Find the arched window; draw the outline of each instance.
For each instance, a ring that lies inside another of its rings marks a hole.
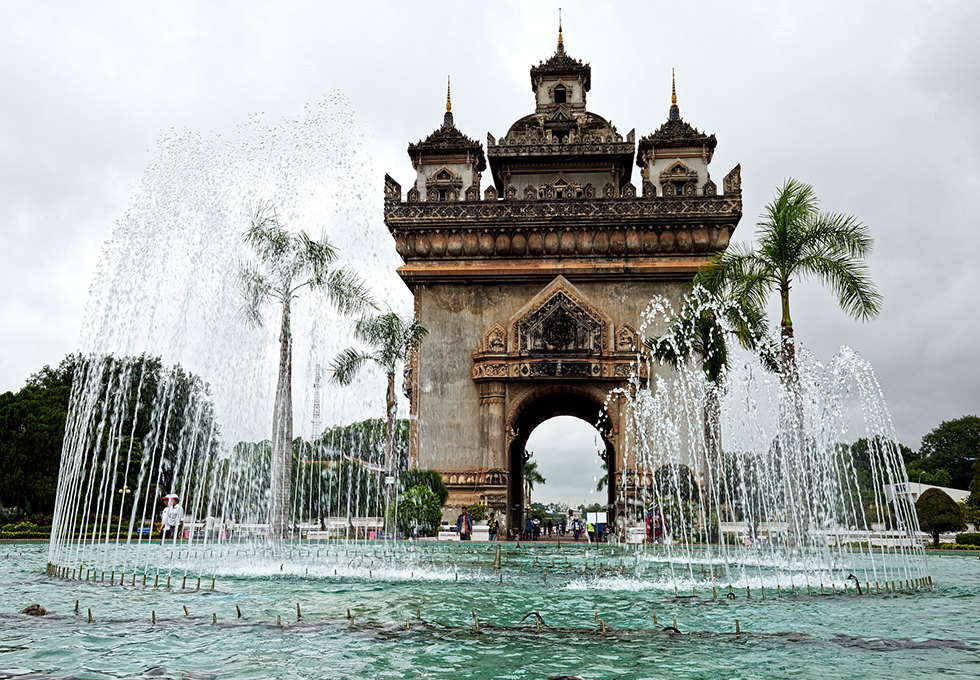
[[[554,103],[567,103],[567,91],[564,85],[559,84],[555,86],[553,93],[554,95]]]

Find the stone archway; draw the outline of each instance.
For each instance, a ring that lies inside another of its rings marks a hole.
[[[550,418],[563,415],[576,417],[596,427],[605,445],[603,459],[606,463],[610,482],[607,486],[607,508],[613,515],[616,507],[616,475],[618,464],[614,439],[619,428],[613,426],[614,420],[607,411],[606,402],[607,393],[601,388],[571,384],[539,385],[529,390],[513,407],[508,415],[507,430],[509,434],[508,453],[507,524],[509,528],[521,528],[523,520],[523,468],[528,459],[526,452],[526,443],[532,431],[539,425]]]
[[[513,486],[512,450],[526,422],[509,417],[516,404],[526,403],[529,414],[593,409],[574,402],[576,390],[596,390],[604,396],[628,384],[635,369],[647,304],[654,295],[665,296],[678,310],[695,274],[726,248],[742,213],[740,165],[724,176],[721,194],[708,173],[717,139],[684,121],[675,100],[658,130],[637,140],[634,130],[622,135],[607,119],[586,110],[586,94],[592,86],[591,66],[567,55],[561,42],[553,57],[530,68],[534,112],[518,119],[499,140],[488,134],[486,147],[457,128],[451,111],[441,112],[442,126],[408,149],[416,175],[404,199],[401,184],[385,175],[384,216],[403,264],[397,271],[414,295],[415,317],[430,333],[412,358],[406,382],[410,401],[410,465],[442,472],[451,495],[443,517],[453,520],[461,505],[481,503],[506,513],[509,488]],[[615,421],[609,435],[622,486],[632,484]],[[484,191],[480,183],[488,169],[491,181]],[[639,183],[631,180],[634,164],[639,168]],[[644,333],[657,335],[664,330],[649,326]],[[539,396],[551,386],[552,397]]]

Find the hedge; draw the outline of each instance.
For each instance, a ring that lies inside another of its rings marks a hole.
[[[971,545],[980,547],[980,533],[976,532],[971,533],[958,533],[956,536],[956,543],[962,545]]]

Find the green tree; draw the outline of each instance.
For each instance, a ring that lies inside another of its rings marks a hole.
[[[531,504],[531,492],[536,484],[542,485],[546,483],[546,479],[541,475],[536,461],[528,461],[524,463],[523,474],[525,486],[525,504]]]
[[[480,504],[470,505],[468,509],[468,512],[473,522],[479,522],[487,519],[489,515],[489,510],[488,506]]]
[[[54,385],[50,387],[28,385],[15,394],[11,392],[0,394],[0,504],[29,513],[39,512],[49,514],[53,509],[71,385]]]
[[[399,496],[397,506],[390,509],[391,519],[400,531],[407,535],[420,536],[434,536],[438,530],[441,522],[441,505],[435,494],[428,487],[421,485],[415,485]]]
[[[247,320],[254,325],[263,325],[263,308],[273,302],[281,307],[279,371],[273,412],[272,463],[270,478],[270,532],[275,536],[285,536],[290,525],[289,513],[293,430],[291,382],[292,362],[292,345],[291,314],[293,301],[303,289],[323,291],[331,303],[341,312],[347,314],[360,312],[373,305],[364,285],[354,273],[346,268],[334,266],[336,251],[324,235],[320,241],[313,241],[304,232],[292,233],[283,226],[271,203],[258,202],[250,212],[250,224],[244,235],[245,242],[254,251],[255,261],[243,264],[240,273],[240,288],[245,301],[244,310]]]
[[[731,283],[734,297],[740,308],[761,310],[772,292],[778,291],[781,303],[781,373],[786,384],[794,389],[798,382],[793,323],[790,311],[790,292],[794,281],[815,278],[836,293],[839,304],[845,312],[859,319],[872,319],[879,313],[881,298],[871,279],[865,259],[872,252],[873,240],[867,228],[852,216],[820,212],[817,199],[811,186],[789,178],[767,206],[757,227],[758,248],[734,244],[718,257],[714,266],[706,272],[709,277],[722,277]]]
[[[919,451],[919,460],[915,461],[911,466],[934,474],[943,469],[948,471],[950,480],[948,486],[959,489],[968,489],[977,470],[978,451],[980,451],[980,417],[974,415],[943,422],[923,437]],[[910,473],[910,479],[915,480]]]
[[[765,366],[773,370],[778,369],[775,355],[768,343],[768,324],[765,314],[760,307],[742,304],[745,300],[738,300],[731,295],[731,281],[715,274],[718,269],[703,271],[695,281],[695,287],[686,298],[684,308],[672,321],[665,334],[645,339],[645,343],[657,361],[675,368],[694,360],[706,378],[707,384],[703,413],[703,428],[709,488],[714,488],[716,480],[714,476],[721,466],[721,414],[720,399],[724,378],[729,365],[728,340],[733,339],[748,350],[758,350]]]
[[[915,504],[921,530],[932,534],[934,547],[939,548],[940,534],[944,533],[966,529],[961,508],[949,495],[937,488],[928,488],[919,498]]]
[[[405,492],[415,486],[421,485],[427,488],[435,494],[439,502],[440,507],[444,506],[448,500],[449,492],[439,472],[434,470],[416,468],[407,470],[400,475],[399,484],[401,491]]]
[[[411,353],[416,350],[427,333],[426,329],[415,321],[406,319],[393,312],[361,318],[355,323],[354,337],[371,347],[371,351],[363,352],[353,348],[344,349],[331,363],[331,378],[338,384],[349,385],[365,364],[372,363],[383,370],[387,378],[386,407],[387,412],[384,466],[387,474],[394,475],[398,472],[395,456],[395,425],[397,414],[396,376],[400,365],[407,361]]]
[[[386,420],[379,418],[371,418],[349,424],[327,428],[313,444],[313,455],[320,459],[334,459],[355,458],[359,460],[379,464],[383,461],[386,431]],[[409,420],[404,418],[396,420],[396,457],[400,460],[407,460],[409,439]]]

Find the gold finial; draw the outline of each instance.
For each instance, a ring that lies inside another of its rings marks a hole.
[[[447,112],[451,111],[451,93],[450,89],[451,83],[451,77],[447,75],[447,93],[446,110]]]
[[[677,105],[676,85],[674,73],[674,69],[672,67],[672,94],[671,101],[673,105]]]
[[[561,12],[561,8],[559,8],[559,24],[558,43],[559,45],[563,45],[562,29]]]

